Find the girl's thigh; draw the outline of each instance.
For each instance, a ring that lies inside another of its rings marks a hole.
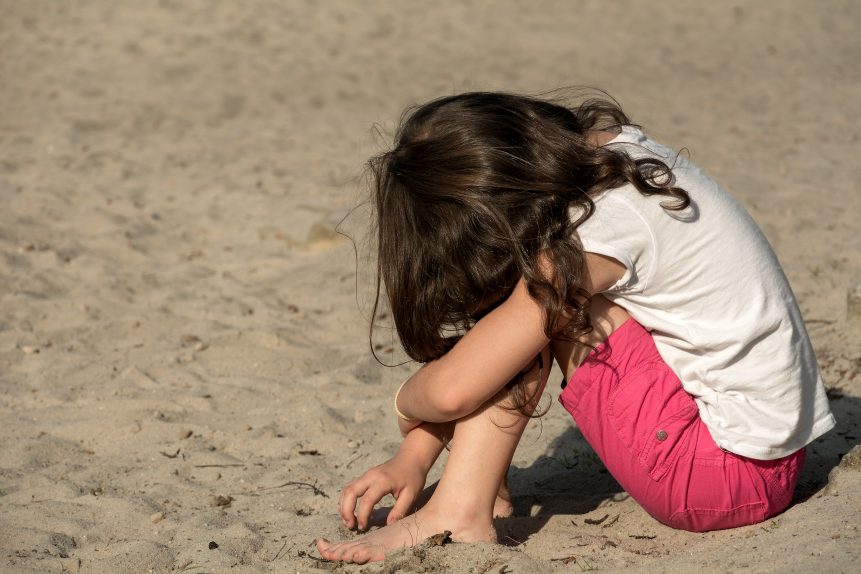
[[[803,459],[803,451],[776,461],[756,461],[725,452],[716,446],[700,416],[693,398],[684,391],[679,380],[659,355],[650,334],[630,318],[592,351],[570,378],[560,397],[561,402],[574,418],[584,436],[622,487],[655,518],[673,527],[696,531],[727,528],[760,522],[788,507]]]

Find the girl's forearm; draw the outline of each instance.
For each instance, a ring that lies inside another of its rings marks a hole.
[[[404,439],[399,450],[398,456],[405,456],[413,460],[415,464],[419,465],[423,472],[427,474],[441,453],[450,437],[453,429],[451,424],[441,423],[430,423],[426,422],[409,432]]]
[[[396,400],[397,407],[402,416],[432,422],[447,422],[461,418],[471,413],[493,397],[514,377],[531,363],[549,342],[544,330],[544,308],[530,296],[525,282],[521,281],[506,300],[480,320],[442,357],[425,365],[403,385]]]
[[[455,395],[452,391],[452,385],[440,384],[449,379],[444,373],[440,361],[435,361],[424,366],[405,382],[395,400],[398,410],[406,416],[435,424],[443,424],[448,423],[468,414],[472,411],[461,412],[463,405],[461,400],[455,403]]]

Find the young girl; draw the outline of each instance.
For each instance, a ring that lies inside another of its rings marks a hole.
[[[373,506],[389,492],[397,498],[384,528],[342,543],[317,542],[322,558],[364,563],[448,529],[454,541],[495,541],[492,518],[512,511],[504,479],[519,438],[543,390],[553,358],[565,374],[561,402],[619,484],[657,520],[676,528],[699,532],[760,522],[788,508],[805,456],[804,447],[834,425],[809,339],[789,285],[768,243],[746,211],[712,180],[681,156],[646,137],[614,103],[596,98],[571,109],[546,100],[501,93],[469,93],[433,101],[409,112],[397,133],[394,148],[371,161],[379,245],[378,270],[404,350],[423,366],[397,390],[394,409],[404,439],[398,455],[348,484],[340,496],[340,513],[347,528],[367,529]],[[428,473],[445,444],[450,444],[449,460],[431,497],[411,515]]]

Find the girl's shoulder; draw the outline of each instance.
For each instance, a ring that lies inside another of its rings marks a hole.
[[[638,126],[632,125],[622,125],[617,136],[604,145],[612,150],[623,151],[633,158],[649,157],[650,156],[672,164],[682,157],[677,151],[652,139]]]

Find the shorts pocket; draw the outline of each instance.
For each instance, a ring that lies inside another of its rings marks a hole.
[[[610,397],[607,415],[622,441],[630,450],[653,480],[660,481],[671,468],[677,459],[691,449],[691,429],[700,416],[693,398],[684,391],[678,378],[664,362],[656,361],[644,365],[624,376]]]

